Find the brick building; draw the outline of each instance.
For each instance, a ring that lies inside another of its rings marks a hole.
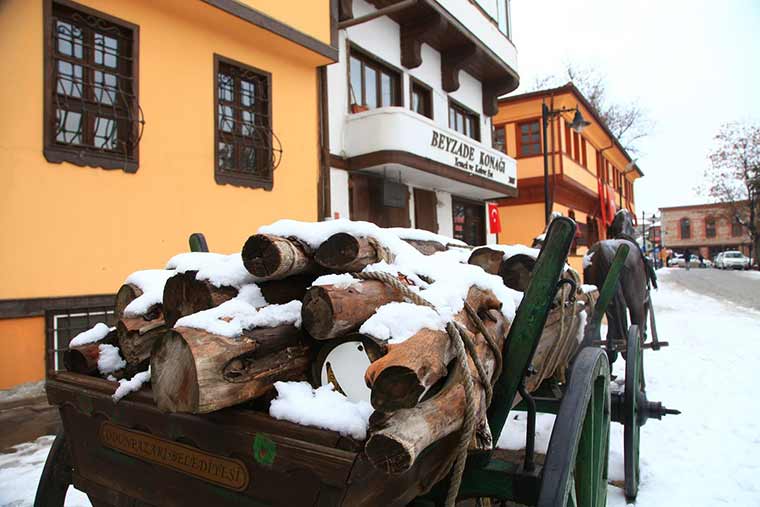
[[[733,219],[728,205],[721,203],[695,205],[660,208],[662,228],[662,241],[664,246],[680,253],[689,248],[694,255],[702,254],[705,258],[712,259],[719,253],[726,250],[739,250],[749,257],[751,241],[746,231]]]

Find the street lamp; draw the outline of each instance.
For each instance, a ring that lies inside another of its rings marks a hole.
[[[543,147],[544,179],[545,224],[548,225],[551,213],[551,203],[549,197],[548,162],[547,139],[547,132],[549,120],[554,117],[566,112],[575,112],[573,119],[569,126],[571,129],[580,134],[583,130],[592,123],[587,121],[582,115],[577,105],[573,108],[550,109],[545,103],[542,103],[542,125]]]

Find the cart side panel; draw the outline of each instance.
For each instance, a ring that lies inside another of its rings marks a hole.
[[[75,485],[104,503],[113,504],[125,496],[145,504],[166,506],[211,505],[218,506],[257,505],[338,505],[343,495],[356,453],[315,444],[272,431],[278,424],[260,427],[243,418],[244,424],[223,424],[218,421],[225,418],[160,413],[152,404],[125,399],[115,405],[107,394],[61,383],[48,382],[48,397],[59,406],[64,427],[71,446]],[[224,487],[155,462],[112,449],[103,442],[103,424],[143,437],[147,441],[158,437],[161,441],[183,445],[202,460],[207,456],[236,459],[249,477],[248,483],[241,492]]]

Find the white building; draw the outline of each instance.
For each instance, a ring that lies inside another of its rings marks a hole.
[[[417,227],[478,244],[495,241],[495,235],[489,234],[485,205],[487,200],[516,195],[516,161],[492,147],[491,117],[497,112],[497,97],[517,88],[516,49],[510,40],[509,0],[341,0],[337,1],[339,62],[327,67],[327,120],[329,136],[329,188],[322,191],[329,196],[329,216],[371,221],[383,226]]]

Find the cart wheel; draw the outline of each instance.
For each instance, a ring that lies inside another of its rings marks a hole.
[[[626,350],[625,386],[624,397],[624,458],[625,480],[625,496],[630,501],[635,500],[638,490],[640,469],[639,464],[640,429],[642,422],[642,418],[640,414],[641,402],[646,399],[643,370],[643,357],[638,326],[632,325],[629,329]]]
[[[563,507],[567,506],[602,507],[606,505],[608,466],[610,421],[609,365],[606,354],[601,348],[585,347],[578,355],[573,365],[568,386],[558,412],[545,461],[538,502],[539,507]]]
[[[39,481],[35,499],[34,507],[62,507],[69,487],[72,483],[70,449],[63,430],[61,428],[51,447]]]

